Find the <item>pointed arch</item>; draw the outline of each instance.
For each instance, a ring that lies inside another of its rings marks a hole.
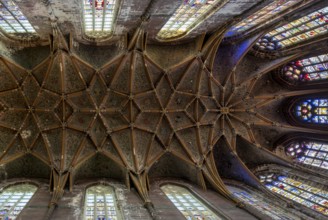
[[[222,219],[218,216],[208,207],[193,195],[187,188],[173,184],[166,184],[161,186],[161,188],[164,193],[183,215],[188,219]]]
[[[280,26],[264,35],[254,46],[256,50],[264,51],[274,51],[281,50],[292,47],[296,44],[302,43],[309,40],[316,38],[328,33],[328,6],[320,9],[306,15],[287,24]]]
[[[328,97],[324,95],[320,94],[312,94],[314,95],[307,96],[295,97],[288,100],[284,103],[283,108],[284,114],[285,112],[286,119],[290,124],[298,126],[304,126],[317,129],[321,129],[328,126]]]
[[[307,56],[297,60],[291,62],[274,72],[274,76],[277,80],[279,82],[288,87],[297,89],[302,88],[307,88],[314,87],[318,88],[318,86],[323,87],[327,86],[328,80],[328,54],[320,54],[322,55],[311,56]]]
[[[157,34],[156,38],[161,41],[166,41],[175,40],[183,37],[189,33],[193,29],[200,24],[223,6],[229,0],[184,0],[182,4],[178,7],[174,13]]]
[[[328,140],[325,136],[312,134],[314,135],[310,135],[302,133],[295,133],[293,134],[289,134],[282,137],[275,143],[275,146],[284,153],[284,156],[301,165],[308,168],[315,169],[317,171],[328,171]]]
[[[38,187],[32,184],[26,183],[22,183],[20,184],[16,184],[5,188],[0,194],[0,219],[16,219],[37,190]]]
[[[115,23],[119,9],[120,4],[121,0],[82,0],[83,10],[83,25],[84,33],[87,38],[94,39],[105,39],[110,37],[113,35]]]
[[[19,8],[16,3],[12,0],[0,0],[0,29],[5,35],[6,36],[16,39],[24,39],[28,38],[29,39],[38,38],[38,36],[34,28],[30,23],[26,17]]]
[[[105,219],[122,219],[121,213],[118,209],[117,201],[115,192],[113,187],[107,185],[101,184],[97,184],[87,188],[85,197],[84,214],[84,220]]]
[[[228,32],[226,33],[225,37],[230,37],[257,29],[271,23],[279,17],[284,15],[289,12],[292,8],[294,9],[309,3],[313,0],[306,1],[302,0],[275,0],[262,8],[244,19],[230,28]]]

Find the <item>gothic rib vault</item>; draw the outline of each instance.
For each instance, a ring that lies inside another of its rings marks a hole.
[[[175,65],[164,68],[158,65],[147,50],[147,38],[141,26],[129,40],[124,49],[100,68],[92,66],[75,54],[58,29],[54,33],[50,56],[31,70],[25,69],[3,57],[1,58],[0,83],[0,145],[1,149],[0,164],[7,164],[27,154],[36,157],[51,169],[51,184],[54,191],[50,206],[54,207],[64,192],[64,188],[68,181],[73,188],[73,175],[76,169],[97,155],[101,154],[108,158],[110,164],[115,164],[126,173],[126,185],[133,183],[140,195],[146,203],[151,203],[148,193],[149,185],[148,174],[152,167],[166,155],[174,155],[175,160],[182,161],[197,172],[197,182],[204,188],[209,184],[227,198],[233,199],[221,179],[214,160],[213,150],[220,147],[217,143],[222,139],[235,155],[239,138],[261,148],[261,141],[256,138],[259,127],[278,128],[285,131],[313,132],[326,133],[322,131],[291,126],[281,120],[277,120],[277,112],[267,106],[273,102],[281,103],[284,99],[297,95],[311,94],[322,90],[306,90],[287,92],[276,91],[272,93],[263,91],[263,85],[258,83],[260,78],[282,64],[294,59],[301,54],[293,55],[278,59],[256,71],[246,79],[236,73],[236,68],[253,45],[258,36],[237,45],[225,45],[220,47],[226,28],[221,28],[209,37],[203,36],[195,40],[198,50]],[[227,50],[234,59],[224,59]]]

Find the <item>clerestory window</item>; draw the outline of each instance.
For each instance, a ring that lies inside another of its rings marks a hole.
[[[319,142],[312,141],[296,140],[286,146],[285,151],[288,156],[301,163],[325,169],[328,169],[328,144]]]
[[[0,27],[1,31],[10,36],[15,37],[36,37],[37,35],[35,30],[28,20],[24,15],[16,4],[13,0],[0,0]]]
[[[174,185],[165,185],[161,187],[161,188],[165,194],[170,200],[177,208],[188,220],[197,219],[206,219],[217,220],[222,219],[213,212],[194,196],[186,189],[182,187]]]
[[[21,212],[37,190],[37,187],[33,185],[29,184],[17,184],[19,185],[15,185],[5,188],[0,194],[0,219],[11,219],[13,220],[17,218],[20,213]]]
[[[226,1],[224,0],[183,0],[181,5],[174,13],[166,23],[161,29],[157,35],[157,39],[162,40],[170,40],[182,37],[202,22],[213,13],[219,9]]]
[[[269,32],[256,43],[255,48],[262,50],[273,51],[285,48],[308,40],[319,36],[328,33],[328,7],[326,7],[311,13],[299,19],[293,21],[285,25],[279,27]]]
[[[114,26],[118,11],[120,2],[120,0],[83,0],[83,8],[84,30],[85,33],[88,37],[97,39],[110,37],[113,34]]]
[[[95,186],[89,187],[86,192],[85,200],[84,219],[87,220],[108,220],[106,219],[117,220],[122,219],[117,207],[117,202],[114,190],[112,187],[104,185],[97,185]]]
[[[307,207],[324,215],[328,215],[328,192],[324,190],[314,187],[302,182],[286,176],[271,173],[264,175],[259,175],[260,180],[267,188],[276,193],[280,195],[303,205]]]
[[[226,37],[232,36],[254,28],[258,28],[264,25],[273,21],[277,16],[278,15],[282,15],[286,13],[290,7],[304,5],[302,4],[306,1],[302,0],[276,0],[261,9],[253,14],[249,16],[229,29],[228,33],[227,31]]]

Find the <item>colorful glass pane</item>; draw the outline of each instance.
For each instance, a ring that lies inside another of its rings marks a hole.
[[[240,33],[250,29],[254,27],[258,28],[270,22],[272,22],[276,15],[282,15],[291,7],[296,5],[300,6],[304,5],[304,1],[302,0],[276,0],[274,1],[255,13],[251,15],[237,24],[235,25],[227,32],[226,37],[232,36],[238,33]]]
[[[217,9],[218,5],[224,1],[222,0],[185,0],[161,29],[157,35],[157,38],[163,40],[167,40],[185,35],[186,33],[199,24],[208,16]]]
[[[0,219],[11,219],[13,220],[17,218],[20,213],[24,208],[36,191],[37,187],[33,185],[27,184],[18,184],[20,185],[16,185],[6,188],[0,195]]]
[[[239,189],[235,187],[228,186],[228,188],[233,194],[235,196],[245,203],[256,209],[260,212],[270,217],[270,219],[277,220],[292,220],[301,219],[289,213],[286,213],[286,211],[276,206],[266,202],[264,199],[258,196],[253,193],[249,193],[241,189]]]
[[[309,123],[320,124],[328,124],[328,99],[308,99],[308,100],[300,102],[300,103],[296,105],[295,110],[296,117],[300,119],[301,121]]]
[[[85,33],[90,37],[96,38],[100,38],[109,37],[112,33],[114,25],[114,21],[119,7],[119,0],[82,0],[83,4],[84,26]]]
[[[261,50],[276,50],[284,48],[310,39],[319,36],[328,32],[328,7],[326,7],[321,9],[307,15],[299,19],[293,21],[283,26],[281,26],[268,33],[263,37],[256,43],[255,47]]]
[[[209,209],[200,201],[196,198],[186,189],[185,188],[173,185],[165,185],[161,187],[161,188],[166,195],[171,201],[188,220],[197,219],[202,219],[217,220],[221,219]]]
[[[108,220],[106,219],[116,220],[121,219],[119,214],[117,211],[117,207],[115,195],[112,187],[104,185],[96,185],[98,186],[89,187],[87,190],[85,200],[85,211],[84,209],[85,216],[84,220]]]
[[[273,175],[272,181],[266,181],[266,177],[260,176],[261,182],[265,183],[266,187],[272,191],[303,205],[312,209],[324,215],[328,215],[328,192],[324,190],[317,188],[295,180],[285,176],[279,176],[272,174],[269,175]]]
[[[323,168],[324,169],[328,169],[328,144],[316,142],[301,141],[297,141],[288,145],[286,149],[286,154],[291,157],[302,163],[317,167]]]
[[[304,82],[315,81],[324,80],[328,79],[328,55],[324,53],[324,55],[317,56],[304,59],[293,62],[290,63],[283,68],[283,77],[287,80],[291,82]]]
[[[8,34],[16,35],[19,34],[35,34],[36,32],[35,30],[21,11],[15,3],[14,1],[10,0],[0,0],[0,26],[1,30]]]

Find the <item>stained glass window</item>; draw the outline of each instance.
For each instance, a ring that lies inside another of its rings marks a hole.
[[[17,218],[20,213],[24,208],[36,191],[37,187],[33,185],[27,184],[18,184],[20,185],[16,185],[6,188],[0,195],[0,219],[11,219],[13,220]]]
[[[251,15],[237,24],[232,27],[225,36],[232,36],[238,33],[251,29],[252,27],[256,27],[257,28],[267,23],[272,22],[272,21],[275,17],[275,16],[279,14],[280,16],[289,8],[298,4],[299,5],[303,5],[301,4],[305,1],[301,0],[276,0],[274,1],[255,13]]]
[[[174,185],[165,185],[160,188],[163,190],[166,195],[171,201],[188,220],[199,219],[219,220],[220,218],[215,214],[201,202],[196,198],[186,189],[185,188]]]
[[[268,33],[257,42],[255,47],[261,50],[276,50],[284,48],[292,45],[298,43],[302,42],[326,33],[328,32],[328,7],[325,7],[301,18],[293,21],[283,26],[281,26]]]
[[[14,36],[18,36],[21,34],[27,34],[36,35],[36,31],[35,30],[21,11],[18,7],[13,0],[0,0],[0,27],[2,31],[10,35]]]
[[[291,82],[308,82],[315,81],[324,80],[328,79],[328,55],[324,53],[324,55],[317,56],[304,59],[289,63],[283,69],[283,77],[287,80]]]
[[[304,101],[303,101],[296,105],[295,110],[296,115],[301,121],[309,123],[322,124],[328,124],[328,99],[308,99]]]
[[[328,144],[310,141],[294,141],[286,147],[286,154],[296,160],[302,163],[325,169],[328,169]]]
[[[183,0],[183,3],[181,5],[174,13],[171,17],[161,29],[157,35],[157,38],[161,40],[168,40],[177,38],[182,36],[186,34],[192,29],[202,22],[206,18],[210,15],[217,10],[219,4],[221,4],[224,0]]]
[[[113,31],[114,23],[118,10],[120,0],[83,0],[84,30],[86,35],[93,38],[103,38],[111,36]]]
[[[308,185],[304,183],[285,176],[280,175],[272,174],[266,175],[260,175],[259,177],[261,182],[265,184],[268,189],[285,197],[312,209],[324,215],[328,215],[328,192],[324,190]]]
[[[118,212],[117,207],[115,195],[113,188],[109,186],[103,185],[96,185],[98,186],[93,186],[88,188],[86,193],[85,204],[85,220],[108,220],[106,219],[116,220],[121,219],[121,218]]]
[[[228,186],[228,189],[232,192],[234,196],[238,198],[246,204],[258,210],[259,212],[264,214],[270,217],[270,219],[277,220],[291,220],[300,219],[295,216],[289,213],[286,213],[286,211],[276,206],[266,202],[264,199],[258,196],[253,193],[245,192],[247,191],[234,187]]]

